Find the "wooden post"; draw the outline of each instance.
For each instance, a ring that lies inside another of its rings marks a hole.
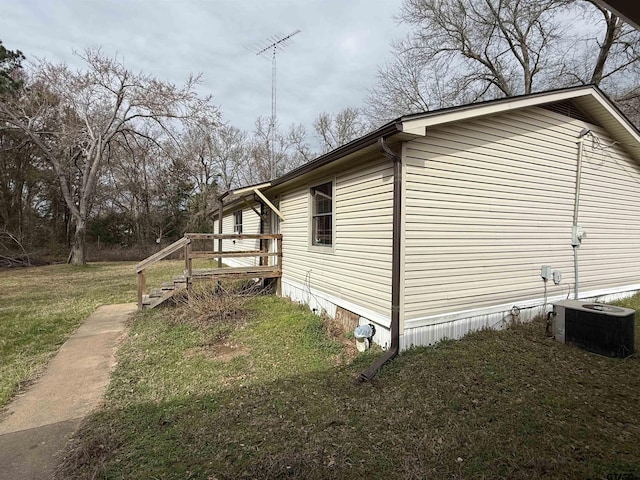
[[[143,297],[146,290],[146,286],[145,271],[143,270],[138,273],[137,277],[138,281],[138,310],[143,310]]]
[[[261,252],[266,253],[268,253],[269,240],[267,239],[262,240],[262,238],[260,242],[261,244]],[[260,257],[259,265],[269,265],[270,261],[269,260],[269,256],[265,255]]]
[[[282,245],[282,236],[280,235],[277,239],[276,243],[277,245],[277,265],[280,272],[280,276],[276,280],[276,294],[281,297],[282,293],[282,262],[283,258]]]
[[[223,222],[224,206],[223,199],[222,196],[219,200],[218,228],[218,232],[221,236],[223,233]],[[218,241],[218,252],[222,253],[223,247],[223,240],[220,238]],[[216,290],[216,292],[220,292],[222,288],[220,279],[218,280]],[[222,257],[218,257],[218,261],[217,263],[218,269],[222,268]]]
[[[221,199],[219,203],[218,226],[218,232],[221,236],[223,233],[223,202]],[[223,248],[223,243],[222,239],[218,239],[218,252],[222,252]],[[218,257],[218,268],[222,268],[222,257]]]
[[[191,253],[192,251],[191,241],[185,247],[185,256],[186,270],[187,290],[189,290],[191,285],[191,280],[193,273]]]
[[[277,238],[277,254],[278,252],[277,259],[277,267],[278,265],[280,272],[282,269],[282,261],[283,257],[282,246],[282,236],[281,236]]]

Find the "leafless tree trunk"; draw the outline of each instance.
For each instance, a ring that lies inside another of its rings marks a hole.
[[[69,260],[73,264],[86,264],[86,230],[101,172],[107,165],[115,142],[132,137],[148,137],[149,132],[155,132],[158,138],[173,139],[175,127],[206,118],[213,122],[217,121],[218,113],[209,103],[209,98],[200,99],[194,90],[198,78],[189,78],[185,86],[180,88],[142,74],[135,74],[125,68],[117,59],[105,57],[99,49],[85,51],[81,58],[85,61],[86,71],[71,71],[65,64],[56,65],[43,61],[34,70],[30,84],[25,88],[20,101],[12,104],[0,101],[0,111],[13,126],[22,129],[40,150],[55,172],[65,200],[74,221],[73,243]]]
[[[592,0],[404,0],[399,19],[413,28],[407,38],[394,44],[394,59],[379,70],[378,81],[367,98],[368,112],[377,121],[385,121],[399,115],[505,96],[525,94],[542,89],[590,83],[598,84],[614,97],[627,93],[639,84],[640,34]]]

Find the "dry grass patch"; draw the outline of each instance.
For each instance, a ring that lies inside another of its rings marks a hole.
[[[340,344],[343,348],[332,358],[337,365],[347,364],[353,361],[359,354],[355,344],[355,338],[353,332],[342,323],[328,316],[324,315],[322,318],[323,326],[323,330],[327,337]],[[379,347],[373,344],[372,348],[372,352],[380,353],[381,351]]]
[[[81,323],[101,304],[133,302],[135,298],[135,275],[132,262],[111,264],[92,264],[81,268],[68,265],[58,265],[0,270],[0,283],[2,290],[0,297],[0,407],[6,404],[12,396],[24,388],[38,376],[50,358]]]
[[[336,363],[346,346],[327,335],[327,326],[308,310],[281,299],[261,296],[249,300],[246,321],[223,340],[248,347],[251,353],[222,362],[212,361],[201,355],[185,356],[185,352],[211,341],[215,331],[170,320],[178,309],[145,313],[137,318],[109,390],[107,406],[83,424],[59,478],[156,478],[169,479],[306,478],[390,478],[583,479],[634,478],[640,474],[640,410],[636,404],[640,385],[640,361],[637,355],[625,360],[605,358],[546,339],[542,320],[497,331],[478,332],[458,341],[449,341],[404,353],[381,371],[372,383],[355,385],[352,379],[375,358],[375,351]]]
[[[247,347],[233,342],[225,342],[221,344],[217,344],[203,345],[189,349],[185,351],[185,357],[188,358],[198,355],[200,355],[212,360],[224,362],[228,362],[237,357],[249,355],[251,350]]]
[[[270,292],[258,283],[241,281],[227,282],[209,281],[197,282],[188,290],[183,290],[172,299],[180,307],[170,317],[170,321],[187,324],[199,328],[207,329],[216,324],[224,323],[228,324],[233,328],[240,326],[246,322],[248,310],[248,302],[253,298]]]

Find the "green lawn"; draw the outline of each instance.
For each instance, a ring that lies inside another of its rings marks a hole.
[[[206,308],[190,309],[186,307],[159,309],[137,315],[109,389],[105,408],[86,420],[69,451],[59,478],[233,479],[238,478],[481,478],[525,479],[534,478],[583,479],[640,477],[640,361],[637,356],[624,360],[604,358],[545,338],[543,320],[499,331],[480,331],[462,340],[408,351],[383,369],[372,384],[353,384],[355,375],[380,353],[371,351],[354,359],[351,349],[325,333],[322,322],[307,310],[280,298],[256,297],[245,307],[233,307],[238,315],[213,316]],[[638,306],[640,297],[626,303]]]
[[[37,376],[50,358],[81,323],[101,304],[136,302],[136,277],[133,262],[97,263],[82,267],[64,265],[0,270],[0,408],[6,404],[12,396]],[[180,262],[161,262],[158,267],[151,270],[150,283],[156,282],[170,270],[180,269]]]

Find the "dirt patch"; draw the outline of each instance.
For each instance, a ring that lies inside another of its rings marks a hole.
[[[353,331],[358,325],[359,320],[360,316],[350,311],[338,306],[336,309],[335,321],[343,325],[345,331]]]
[[[191,358],[200,355],[212,360],[224,362],[228,362],[237,357],[249,355],[250,353],[250,348],[240,344],[225,342],[225,343],[213,345],[204,345],[186,350],[184,354],[186,358]]]
[[[358,355],[358,352],[355,345],[355,340],[349,336],[352,330],[339,320],[324,316],[323,319],[323,327],[326,334],[331,339],[340,343],[343,347],[342,352],[334,356],[334,361],[338,364],[343,364],[349,362]]]

